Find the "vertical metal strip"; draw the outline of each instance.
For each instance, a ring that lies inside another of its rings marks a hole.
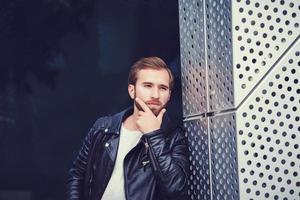
[[[209,111],[209,107],[210,103],[209,103],[208,78],[208,70],[207,51],[207,32],[206,13],[206,1],[208,0],[203,0],[203,23],[205,27],[204,30],[204,41],[205,47],[204,45],[205,51],[205,57],[204,55],[205,61],[205,74],[206,96],[206,110]],[[206,114],[205,118],[206,116],[207,118],[207,127],[208,145],[208,149],[209,167],[209,173],[210,181],[209,179],[210,185],[210,199],[213,200],[212,179],[211,160],[211,147],[210,143],[211,139],[210,134],[210,121]]]
[[[235,146],[236,150],[236,161],[237,167],[236,165],[237,171],[237,181],[238,195],[239,199],[241,199],[240,184],[240,178],[239,173],[240,175],[239,168],[239,161],[238,148],[237,123],[237,115],[235,114],[234,117],[235,117],[234,124],[235,122],[236,132],[235,134],[236,140]],[[235,43],[233,39],[234,38],[233,33],[234,35],[234,24],[231,19],[231,37],[232,39],[231,45],[232,53],[232,63],[233,67],[232,71],[233,81],[233,89],[234,93],[236,92],[235,89],[235,76],[236,70],[233,68],[235,68],[234,64],[235,58],[236,54],[235,56],[233,49],[233,46]],[[234,1],[231,0],[231,18],[232,20],[233,18],[234,12],[232,8],[234,8]],[[235,93],[233,98],[234,98],[233,103],[234,107],[236,104],[236,97]],[[235,106],[234,110],[234,114],[235,113],[237,108]],[[230,114],[229,112],[228,114]]]

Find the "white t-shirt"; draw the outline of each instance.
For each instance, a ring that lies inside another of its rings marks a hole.
[[[117,156],[115,164],[112,175],[106,188],[103,195],[101,200],[126,200],[124,186],[124,173],[123,162],[125,157],[130,150],[136,146],[140,139],[142,135],[142,133],[138,131],[132,131],[125,128],[123,124],[122,123],[120,134],[119,146],[118,149]]]

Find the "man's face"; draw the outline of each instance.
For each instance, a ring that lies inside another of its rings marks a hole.
[[[155,115],[158,115],[161,110],[165,107],[170,98],[171,93],[170,88],[169,81],[170,83],[170,78],[168,72],[164,69],[159,70],[149,69],[141,69],[137,74],[137,80],[135,85],[129,84],[128,89],[130,95],[133,100],[136,96],[137,97],[143,101],[152,111]],[[137,109],[136,107],[135,105],[135,109]]]

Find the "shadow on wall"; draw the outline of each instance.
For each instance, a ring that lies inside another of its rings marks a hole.
[[[0,73],[0,153],[1,157],[0,174],[0,199],[46,199],[52,189],[50,177],[54,175],[53,179],[63,181],[58,179],[61,174],[57,174],[59,170],[53,168],[53,163],[62,159],[47,159],[53,150],[58,137],[51,139],[52,130],[48,131],[40,122],[43,118],[44,123],[51,124],[54,116],[50,117],[52,113],[46,110],[54,106],[51,101],[55,94],[50,94],[57,89],[59,75],[66,67],[64,52],[62,48],[62,39],[73,33],[82,37],[87,37],[86,22],[90,19],[95,1],[91,0],[78,1],[62,0],[35,0],[31,1],[5,0],[1,2],[0,17]],[[40,92],[47,92],[47,95],[40,96]],[[49,145],[44,145],[46,140],[50,141]],[[54,151],[52,157],[59,156]],[[55,131],[59,133],[58,126]],[[50,115],[46,119],[44,115]],[[52,124],[54,130],[56,125]]]
[[[38,0],[29,2],[16,0],[4,0],[1,4],[0,18],[1,32],[0,36],[1,46],[1,64],[0,68],[1,86],[2,88],[11,83],[18,89],[23,91],[30,92],[31,88],[28,82],[28,76],[32,74],[41,82],[51,87],[55,87],[55,79],[60,69],[64,65],[61,44],[61,39],[66,35],[71,32],[86,34],[85,23],[91,15],[95,0],[89,0],[76,1],[66,0]]]
[[[75,33],[85,35],[87,34],[85,26],[86,21],[91,17],[92,9],[95,3],[94,0],[75,1],[65,0],[54,0],[50,1],[46,0],[34,1],[5,0],[1,1],[0,20],[0,56],[1,60],[0,69],[0,128],[0,137],[4,135],[6,129],[10,126],[15,126],[18,115],[17,101],[19,94],[32,96],[33,91],[32,78],[49,88],[54,89],[56,85],[56,80],[60,71],[65,67],[65,61],[61,44],[61,39],[71,33]]]
[[[175,74],[176,80],[180,82],[178,21],[177,4],[170,0],[163,1],[153,0],[148,1],[126,0],[111,1],[107,0],[33,0],[29,2],[18,0],[1,0],[0,19],[0,153],[1,158],[0,171],[0,199],[11,200],[21,199],[26,200],[59,200],[65,198],[67,173],[73,159],[81,145],[81,141],[97,117],[123,109],[131,104],[127,92],[127,76],[130,65],[141,56],[159,56],[166,60]],[[177,122],[181,120],[181,113],[177,110],[181,103],[180,84],[177,83],[172,94],[174,99],[170,103],[171,114]]]

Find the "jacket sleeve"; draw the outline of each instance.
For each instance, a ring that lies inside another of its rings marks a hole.
[[[87,175],[88,160],[90,153],[91,155],[92,143],[94,136],[95,138],[96,132],[98,132],[105,127],[104,126],[107,122],[108,117],[100,117],[94,124],[85,138],[82,146],[77,156],[73,162],[71,169],[69,171],[68,187],[67,194],[69,200],[84,200],[84,192],[86,192],[85,187],[85,179]]]
[[[84,183],[87,166],[87,162],[89,153],[91,146],[91,140],[93,132],[93,127],[89,132],[87,136],[85,138],[82,146],[77,156],[73,162],[73,164],[70,170],[69,169],[68,189],[67,195],[69,200],[83,200],[84,198]]]
[[[184,135],[183,128],[176,128],[174,133],[170,133],[173,138],[169,139],[164,135],[168,134],[161,129],[145,134],[144,137],[146,143],[148,147],[148,154],[157,182],[159,188],[162,193],[169,197],[172,197],[172,199],[187,199],[187,185],[189,173],[188,146],[187,139]]]

